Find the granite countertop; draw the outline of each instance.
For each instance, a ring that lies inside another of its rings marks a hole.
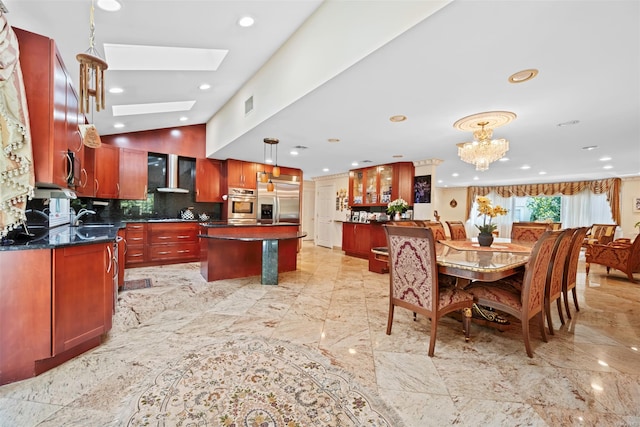
[[[52,249],[69,246],[109,242],[116,239],[118,230],[125,225],[121,223],[113,224],[100,223],[96,224],[89,224],[78,226],[62,225],[57,227],[51,228],[40,226],[30,226],[29,231],[32,236],[28,236],[23,233],[16,234],[10,239],[3,240],[0,250]]]

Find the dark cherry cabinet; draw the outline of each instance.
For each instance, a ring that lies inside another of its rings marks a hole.
[[[413,182],[415,169],[412,162],[399,162],[397,163],[375,166],[368,168],[352,170],[349,173],[349,206],[386,206],[390,201],[401,198],[408,202],[409,206],[413,205]]]
[[[78,106],[77,97],[72,86],[72,81],[54,41],[47,37],[16,28],[14,29],[19,41],[21,67],[29,113],[33,152],[33,160],[36,183],[54,184],[64,188],[70,187],[68,178],[72,170],[68,155],[69,151],[78,149],[78,135],[76,135],[78,120]]]
[[[120,150],[118,147],[102,144],[100,147],[87,150],[92,157],[92,163],[94,176],[93,191],[93,196],[100,198],[115,199],[119,196],[119,155]]]
[[[146,200],[147,196],[148,166],[148,153],[144,151],[122,148],[120,148],[119,159],[119,193],[118,197],[121,199],[131,199]]]
[[[125,247],[124,260],[123,260],[125,267],[134,267],[145,262],[145,249],[147,241],[147,223],[127,223],[125,230],[125,238],[124,245]]]
[[[195,261],[199,260],[200,250],[200,246],[198,237],[199,227],[198,223],[194,222],[190,223],[148,223],[149,259],[152,262],[164,261],[183,262]]]
[[[53,314],[52,318],[53,356],[77,346],[90,339],[101,335],[110,329],[113,303],[113,243],[97,244],[65,247],[53,250],[53,261],[52,302]]]
[[[195,202],[223,202],[222,195],[223,195],[222,186],[222,163],[218,160],[203,158],[197,158],[196,163],[195,188]]]
[[[256,163],[242,161],[231,159],[226,159],[226,170],[227,188],[237,187],[242,188],[257,189],[257,167]]]
[[[371,225],[367,223],[358,223],[344,222],[343,224],[342,243],[342,249],[346,255],[367,259],[368,259],[371,247],[371,240],[370,233]]]

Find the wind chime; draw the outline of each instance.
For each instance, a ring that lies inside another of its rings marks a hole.
[[[87,114],[90,110],[93,117],[93,106],[91,103],[91,97],[95,97],[95,107],[98,112],[105,108],[105,94],[104,71],[108,68],[108,64],[100,57],[95,47],[94,1],[92,0],[90,12],[90,25],[89,48],[85,53],[76,54],[76,58],[80,64],[80,71],[79,76],[80,84],[79,105],[81,114]],[[80,124],[79,127],[83,142],[87,146],[93,148],[98,148],[101,144],[100,137],[94,124]]]

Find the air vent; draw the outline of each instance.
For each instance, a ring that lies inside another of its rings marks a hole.
[[[253,112],[254,105],[253,100],[253,96],[250,96],[245,102],[245,116],[249,114],[252,110]]]
[[[372,161],[370,160],[362,160],[361,163],[372,163]]]
[[[294,149],[298,149],[303,150],[301,149],[306,149],[309,147],[298,145],[293,147]]]

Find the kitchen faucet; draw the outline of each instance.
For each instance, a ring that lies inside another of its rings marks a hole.
[[[80,218],[86,215],[91,214],[96,214],[96,212],[92,210],[81,208],[73,220],[72,223],[73,226],[79,226],[80,224]]]

